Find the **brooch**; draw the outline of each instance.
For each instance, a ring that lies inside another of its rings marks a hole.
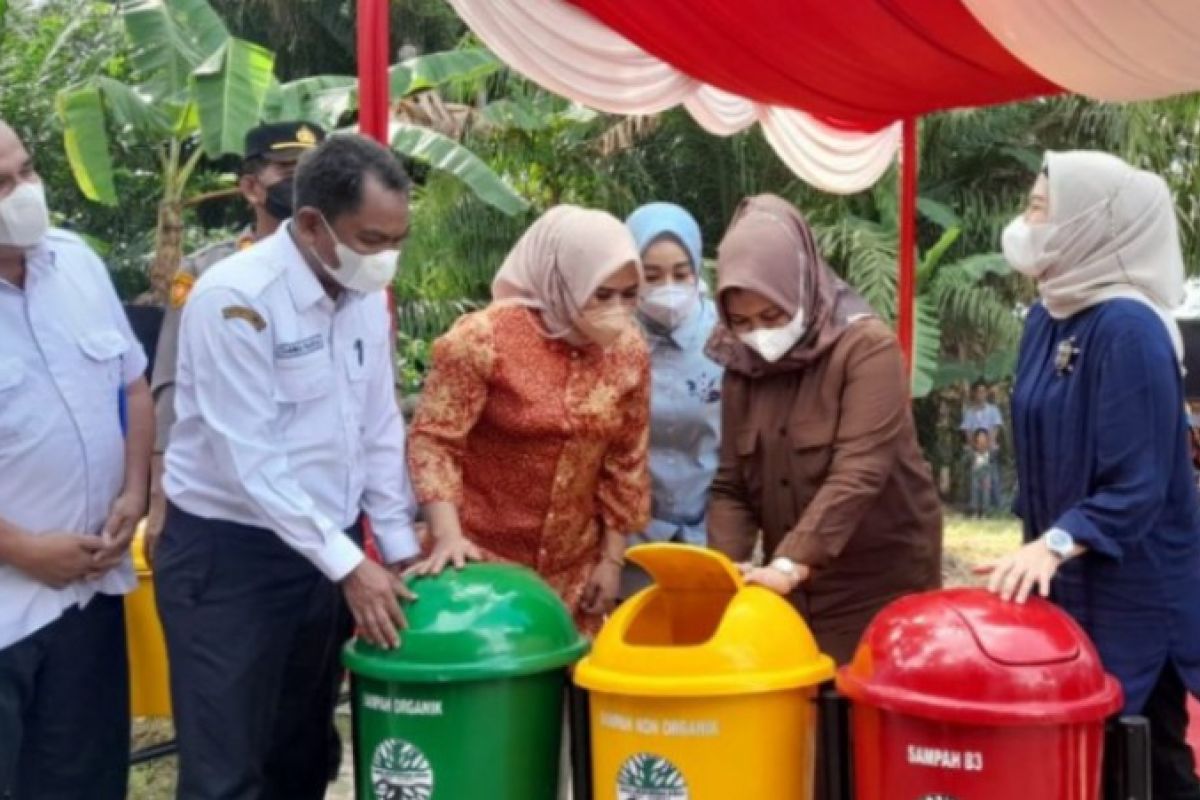
[[[1055,365],[1056,372],[1060,376],[1070,374],[1073,370],[1076,359],[1081,352],[1080,348],[1076,345],[1076,337],[1072,336],[1067,339],[1060,342],[1056,350]]]

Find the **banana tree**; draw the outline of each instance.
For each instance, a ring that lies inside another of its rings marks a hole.
[[[946,264],[946,257],[961,236],[961,223],[952,209],[928,198],[920,198],[918,208],[924,221],[942,230],[938,239],[919,257],[914,318],[914,357],[910,390],[914,398],[925,397],[937,386],[948,356],[956,363],[981,361],[994,353],[1011,351],[1020,332],[1020,322],[1006,293],[998,291],[992,279],[1003,278],[1012,273],[1001,255],[994,253],[974,255]],[[897,226],[895,205],[889,187],[880,187],[874,194],[874,219],[847,213],[831,222],[813,224],[823,251],[841,270],[845,279],[861,293],[884,319],[890,322],[896,317]]]
[[[390,145],[397,153],[454,176],[483,201],[508,215],[517,215],[527,210],[529,203],[462,142],[470,126],[466,124],[441,125],[427,109],[440,106],[445,109],[434,89],[451,84],[474,84],[500,70],[503,64],[486,49],[467,48],[428,54],[407,60],[390,68],[389,81],[393,110],[390,128]],[[325,75],[308,78],[273,88],[268,92],[264,114],[267,118],[305,118],[333,129],[350,113],[358,111],[357,80],[350,76]],[[472,108],[470,114],[459,113],[460,118],[477,116]],[[467,111],[459,105],[457,112]]]
[[[150,271],[151,288],[158,300],[164,299],[169,281],[181,258],[183,208],[188,184],[202,158],[241,152],[245,133],[259,121],[264,101],[273,81],[274,55],[257,45],[233,37],[205,0],[123,0],[119,5],[136,83],[125,83],[100,75],[60,91],[55,102],[63,124],[65,149],[77,183],[87,198],[111,206],[119,205],[109,131],[152,144],[159,157],[161,185],[154,258]]]
[[[161,193],[150,282],[155,297],[161,301],[181,259],[182,221],[190,182],[202,158],[242,153],[245,132],[261,122],[305,118],[331,129],[357,108],[356,80],[349,76],[318,76],[280,85],[274,75],[274,55],[260,46],[232,36],[206,0],[121,0],[118,7],[128,41],[135,80],[128,84],[100,74],[61,91],[55,101],[64,129],[65,149],[77,184],[88,199],[114,207],[119,204],[110,131],[116,132],[123,143],[131,139],[155,148],[160,160]],[[406,155],[453,174],[487,202],[511,215],[526,209],[525,201],[481,160],[454,139],[411,125],[397,124],[392,147]],[[402,97],[458,80],[476,80],[500,68],[499,62],[484,50],[472,49],[422,56],[392,68],[392,95]]]

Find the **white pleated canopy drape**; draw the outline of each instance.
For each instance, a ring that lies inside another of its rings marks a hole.
[[[971,13],[1014,56],[1047,79],[1068,90],[1097,99],[1113,101],[1143,100],[1200,89],[1200,3],[1195,0],[1037,0],[1033,3],[1010,0],[962,0]]]
[[[653,114],[682,104],[705,130],[718,135],[731,135],[758,123],[769,143],[792,171],[817,188],[836,193],[852,193],[872,186],[887,169],[897,153],[900,137],[900,124],[867,133],[831,127],[805,112],[762,105],[696,81],[650,54],[585,13],[559,0],[448,0],[464,21],[502,60],[544,88],[601,111],[622,114]]]

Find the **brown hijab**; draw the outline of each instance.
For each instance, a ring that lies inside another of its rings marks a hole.
[[[823,356],[851,324],[875,315],[868,303],[835,274],[821,256],[808,223],[792,204],[777,196],[766,194],[743,199],[718,249],[718,302],[722,324],[714,331],[707,348],[708,356],[732,371],[755,377],[803,369]],[[794,317],[801,309],[809,322],[806,331],[794,348],[776,363],[768,363],[730,331],[723,297],[731,289],[749,290],[764,297]]]

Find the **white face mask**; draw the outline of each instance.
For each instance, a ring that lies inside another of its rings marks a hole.
[[[670,330],[677,329],[693,310],[698,299],[698,287],[691,283],[675,283],[649,289],[641,297],[639,303],[639,311],[650,320]]]
[[[1057,226],[1049,223],[1035,224],[1028,223],[1023,216],[1017,216],[1004,230],[1002,236],[1002,251],[1010,266],[1019,273],[1035,279],[1040,277],[1052,264],[1052,260],[1047,253],[1047,243],[1057,231]]]
[[[590,340],[602,348],[607,348],[617,341],[630,325],[630,314],[624,307],[616,307],[608,306],[590,312],[586,312],[581,316],[577,325],[580,331]]]
[[[806,332],[806,321],[802,308],[793,319],[784,326],[777,328],[762,328],[739,335],[740,340],[755,351],[768,363],[776,362],[789,352],[800,340]]]
[[[0,245],[22,248],[28,248],[38,243],[49,229],[50,222],[43,184],[39,182],[22,182],[6,197],[0,201]]]
[[[386,250],[371,254],[362,254],[342,243],[327,222],[321,218],[334,241],[339,267],[334,267],[324,262],[314,249],[313,253],[328,275],[348,291],[364,294],[370,294],[388,287],[396,273],[401,250]]]

